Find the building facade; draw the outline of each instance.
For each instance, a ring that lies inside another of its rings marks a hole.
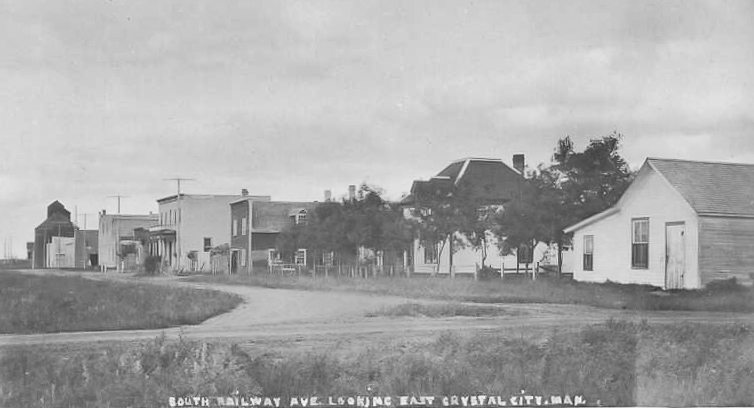
[[[417,208],[417,197],[428,194],[439,197],[447,196],[452,189],[463,184],[465,193],[472,194],[487,207],[502,211],[505,205],[516,197],[523,182],[524,160],[523,154],[513,156],[514,167],[510,167],[500,159],[480,158],[468,158],[455,161],[429,180],[418,180],[413,183],[410,194],[400,202],[404,207],[404,215],[409,218]],[[452,248],[452,239],[445,242],[434,242],[417,235],[408,257],[408,261],[414,274],[432,274],[443,275],[470,274],[475,275],[480,268],[482,255],[480,251],[467,246],[461,249]],[[502,256],[498,251],[495,237],[488,233],[486,264],[494,268],[515,270],[520,262],[534,263],[534,259],[521,260],[517,255]],[[464,239],[457,234],[457,239]]]
[[[306,218],[310,211],[316,206],[315,202],[260,201],[250,197],[245,197],[230,204],[231,221],[227,224],[230,235],[230,273],[250,274],[254,270],[267,270],[271,257],[275,258],[274,251],[278,237],[283,230],[293,225],[306,223]],[[309,257],[304,253],[302,260],[294,262],[306,262]]]
[[[566,233],[573,233],[574,260],[574,279],[582,281],[645,284],[668,289],[692,289],[699,288],[715,280],[733,278],[743,283],[751,283],[754,269],[754,165],[647,158],[635,179],[615,206],[565,229]]]
[[[104,211],[99,214],[98,247],[98,262],[101,268],[115,268],[121,270],[127,270],[132,269],[141,262],[143,255],[140,251],[140,245],[135,238],[135,230],[141,228],[148,228],[157,224],[159,218],[157,214],[108,214]]]
[[[248,198],[259,201],[270,201],[270,196],[248,196],[245,191],[238,195],[181,194],[167,197],[157,200],[159,206],[158,223],[149,229],[150,235],[150,254],[161,256],[163,266],[172,270],[199,271],[211,271],[211,250],[223,244],[230,244],[231,235],[228,230],[231,218],[229,203],[244,198]]]
[[[40,225],[35,228],[35,237],[32,256],[33,260],[32,264],[33,268],[70,268],[75,267],[75,239],[76,227],[70,219],[70,213],[63,204],[56,200],[47,207],[47,217]]]

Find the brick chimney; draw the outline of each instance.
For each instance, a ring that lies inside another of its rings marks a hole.
[[[517,170],[521,173],[524,174],[525,164],[525,155],[523,154],[514,154],[512,159],[513,163],[513,168]]]
[[[248,190],[244,188],[244,189],[241,190],[241,195],[245,197],[249,195],[249,194]]]

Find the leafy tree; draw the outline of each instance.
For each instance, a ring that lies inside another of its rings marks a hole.
[[[470,226],[471,220],[476,218],[476,203],[469,193],[469,186],[463,185],[448,184],[435,189],[429,188],[415,192],[415,206],[412,211],[415,221],[414,225],[418,231],[420,239],[426,243],[439,243],[438,254],[437,272],[441,266],[442,253],[448,243],[451,247],[451,257],[455,249],[463,247],[467,244],[460,238],[467,234],[458,234],[463,231],[474,237],[473,230]]]
[[[539,241],[549,244],[554,243],[558,245],[559,271],[562,266],[562,247],[570,243],[571,237],[562,232],[564,228],[608,208],[616,203],[632,180],[632,174],[627,163],[619,154],[621,134],[615,132],[609,135],[592,139],[583,152],[575,152],[572,139],[568,136],[559,140],[554,152],[551,165],[546,167],[542,165],[535,171],[529,174],[519,197],[508,205],[503,213],[498,216],[496,220],[498,227],[496,231],[503,253],[509,253],[514,249]]]
[[[278,239],[277,248],[284,254],[291,253],[299,248],[307,248],[315,251],[334,252],[342,259],[356,256],[358,248],[367,248],[375,251],[394,250],[399,251],[404,249],[410,244],[412,236],[410,226],[402,217],[400,208],[385,201],[380,190],[366,185],[362,185],[355,199],[338,202],[327,202],[318,204],[311,213],[305,226],[292,226],[283,231]]]
[[[456,251],[464,247],[468,246],[479,252],[481,257],[481,266],[483,269],[487,266],[486,262],[488,255],[490,233],[495,229],[496,223],[496,216],[502,211],[502,206],[498,204],[491,204],[480,198],[474,191],[471,185],[462,182],[456,190],[457,197],[453,200],[452,204],[456,209],[458,225],[458,230],[454,233],[453,250]]]

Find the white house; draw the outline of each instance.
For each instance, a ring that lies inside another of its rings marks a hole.
[[[573,252],[576,257],[574,264],[574,279],[582,281],[647,284],[669,289],[686,289],[699,288],[714,280],[734,277],[743,283],[751,283],[754,270],[754,165],[647,158],[635,179],[615,206],[565,229],[565,233],[573,233]]]
[[[418,180],[414,181],[410,194],[401,201],[407,217],[411,216],[411,211],[416,205],[416,196],[424,193],[441,194],[462,183],[470,186],[469,194],[473,194],[489,206],[502,208],[519,194],[521,183],[523,183],[524,155],[513,155],[513,168],[500,159],[486,158],[465,158],[453,162],[435,176],[426,181]],[[461,249],[451,248],[450,239],[444,245],[440,242],[429,242],[417,236],[409,253],[409,264],[414,274],[436,274],[440,275],[475,274],[481,266],[481,252],[467,246]],[[496,268],[515,269],[520,262],[532,264],[538,261],[534,259],[521,259],[516,255],[500,256],[495,237],[489,233],[486,264]]]

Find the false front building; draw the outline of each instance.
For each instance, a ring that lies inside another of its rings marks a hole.
[[[230,273],[250,273],[254,269],[267,271],[271,257],[274,258],[277,238],[283,230],[293,225],[306,223],[307,213],[315,207],[317,203],[313,202],[261,201],[252,197],[245,197],[230,204],[231,221],[227,224],[230,235]],[[305,265],[308,260],[304,250],[300,250],[304,252],[300,262]]]
[[[158,225],[149,228],[150,238],[149,254],[161,256],[163,267],[177,271],[211,271],[211,262],[210,255],[213,248],[231,242],[228,227],[231,219],[228,207],[231,202],[247,197],[260,201],[270,201],[270,196],[250,196],[244,191],[239,195],[182,194],[170,196],[157,200],[159,206]]]

